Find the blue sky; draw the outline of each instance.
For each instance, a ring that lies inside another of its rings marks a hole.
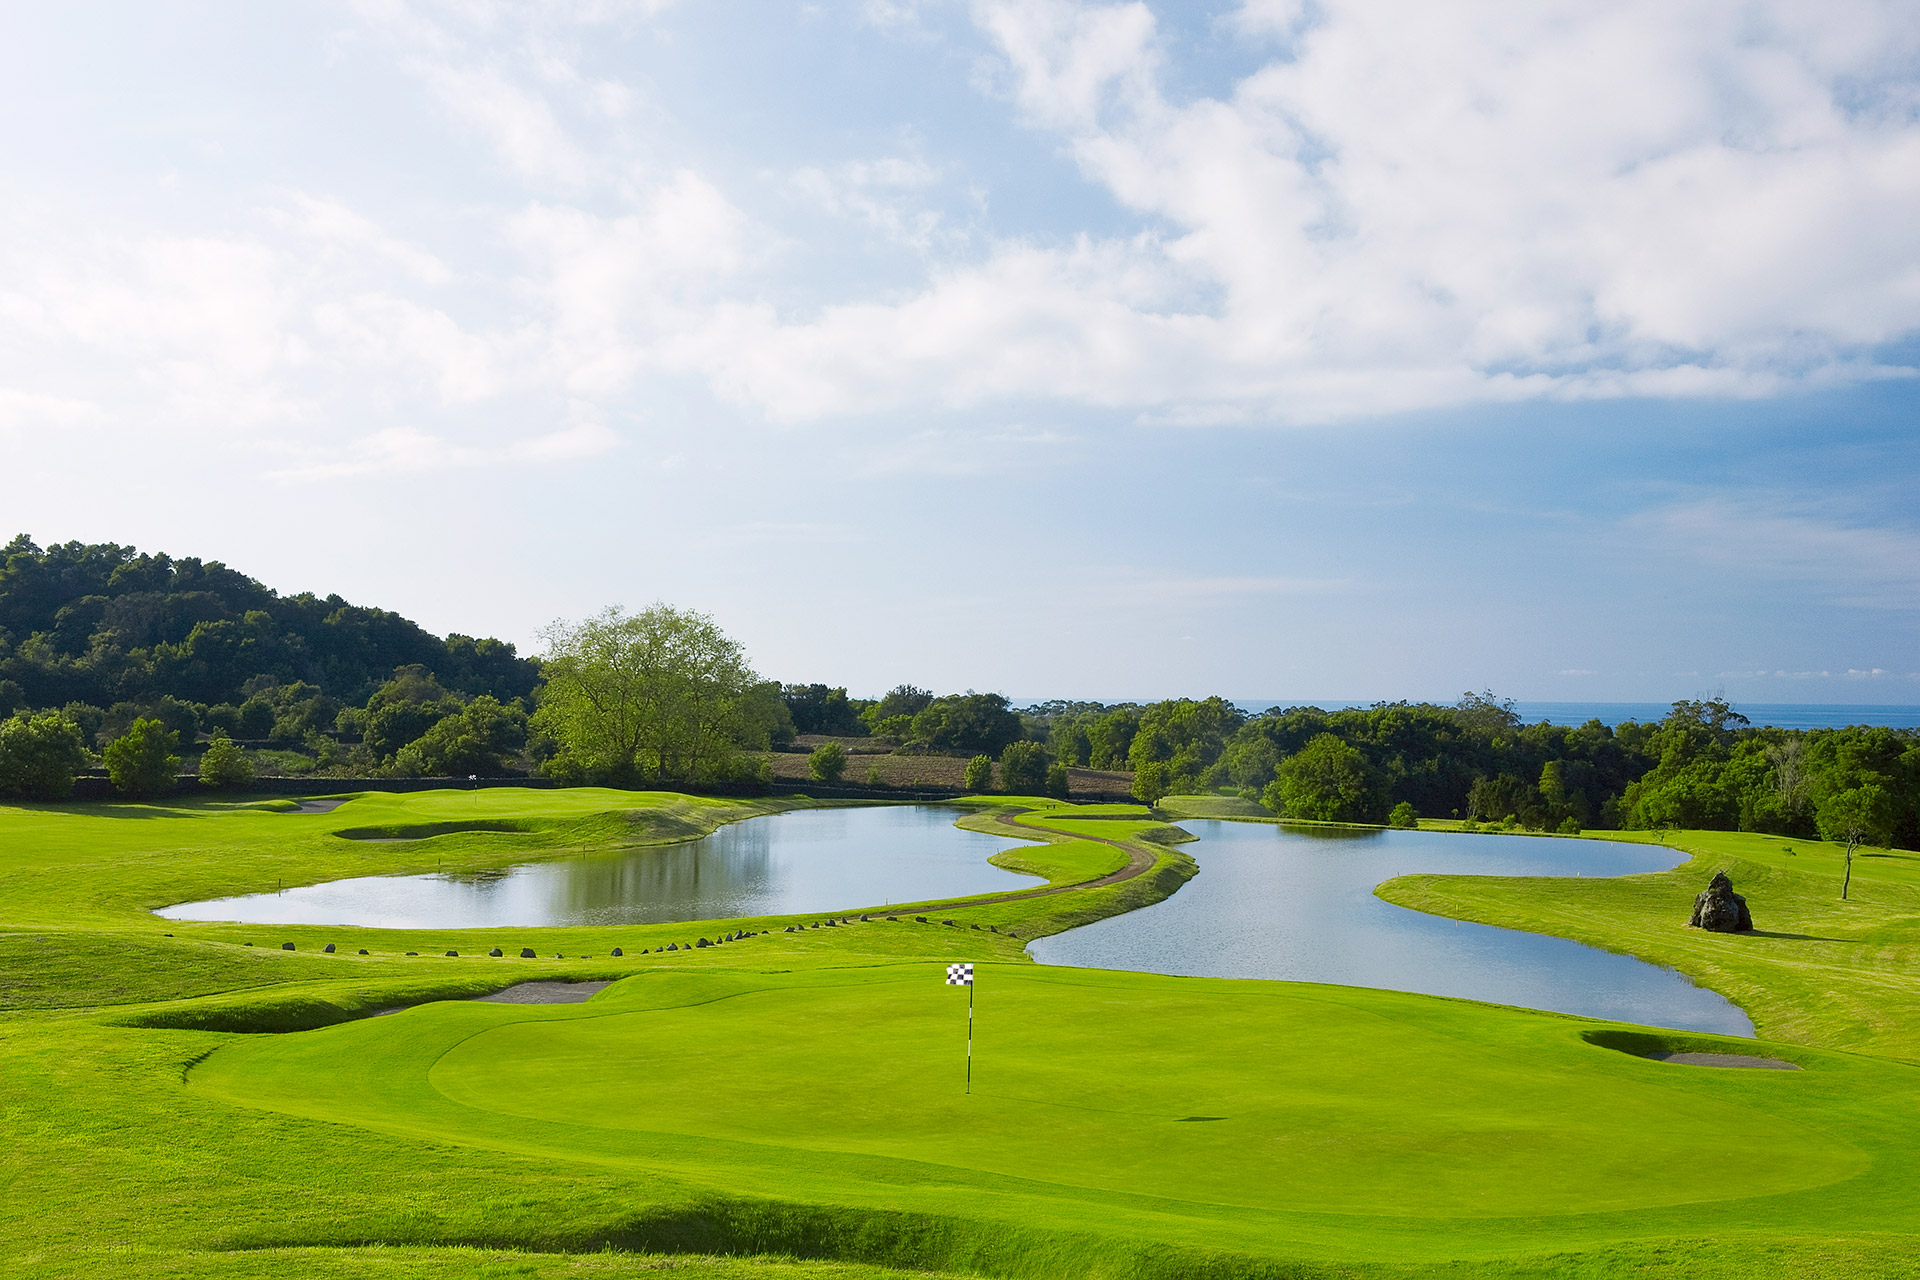
[[[312,588],[531,647],[545,622],[658,599],[712,612],[768,675],[878,691],[900,681],[1034,697],[1444,698],[1487,686],[1519,699],[1660,700],[1718,692],[1753,702],[1920,702],[1920,382],[1920,26],[1902,3],[1296,4],[862,3],[364,0],[356,3],[12,6],[0,31],[0,512],[39,540],[112,540],[225,560],[288,592]]]

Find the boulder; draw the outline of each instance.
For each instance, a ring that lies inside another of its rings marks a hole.
[[[281,943],[281,949],[288,951],[292,951],[296,949],[294,943],[290,942]]]
[[[323,948],[324,953],[332,954],[336,952],[336,946],[332,943],[328,943]]]
[[[459,954],[457,950],[449,950],[445,952],[445,957],[457,957]]]
[[[488,952],[489,956],[497,958],[503,956],[503,952],[501,948],[495,947]]]
[[[522,948],[519,954],[521,958],[535,958],[536,954],[534,950],[530,948]]]
[[[1731,880],[1723,870],[1715,873],[1707,888],[1696,897],[1689,925],[1715,932],[1727,933],[1752,931],[1754,926],[1745,897],[1733,892]]]
[[[369,951],[363,948],[358,950],[357,954],[362,955],[368,955]]]
[[[615,957],[623,957],[623,949],[619,947],[616,947],[612,949],[610,954]]]

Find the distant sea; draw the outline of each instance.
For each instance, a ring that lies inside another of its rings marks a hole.
[[[1795,729],[1832,728],[1859,725],[1899,728],[1920,728],[1920,706],[1900,705],[1798,704],[1735,703],[1732,707],[1755,725]],[[1540,702],[1514,701],[1514,709],[1524,722],[1578,725],[1595,718],[1612,727],[1629,720],[1648,722],[1661,720],[1671,711],[1671,703],[1636,703]],[[1271,707],[1316,706],[1329,710],[1368,706],[1372,703],[1341,700],[1294,700],[1278,701],[1239,701],[1238,706],[1255,713]]]

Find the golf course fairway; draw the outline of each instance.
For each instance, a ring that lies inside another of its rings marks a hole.
[[[1184,875],[1179,832],[1138,807],[988,800],[955,812],[970,826],[1032,836],[1010,859],[1053,883],[1025,895],[808,919],[445,933],[159,921],[152,906],[259,883],[568,856],[570,848],[662,841],[772,806],[584,791],[354,798],[325,815],[210,803],[0,808],[0,903],[21,926],[0,926],[0,1130],[9,1193],[0,1202],[0,1275],[865,1277],[904,1273],[1002,1276],[1903,1276],[1920,1250],[1920,1078],[1904,1024],[1878,1034],[1850,1012],[1828,1027],[1821,1012],[1916,998],[1911,936],[1920,905],[1908,854],[1856,868],[1854,916],[1828,906],[1829,850],[1805,844],[1768,862],[1761,840],[1714,835],[1675,871],[1614,881],[1414,881],[1397,891],[1456,895],[1458,914],[1566,913],[1602,943],[1611,929],[1637,952],[1707,948],[1729,980],[1773,992],[1761,1040],[1736,1040],[1372,989],[1043,967],[1026,960],[1023,940],[1174,892]],[[1755,912],[1778,932],[1722,941],[1662,929],[1718,865],[1756,886]],[[523,1005],[464,999],[530,979],[608,982],[583,1003]],[[1659,1050],[1757,1055],[1793,1069],[1742,1069],[1655,1060]],[[976,961],[971,1092],[965,1075],[969,992],[943,981],[951,960]],[[335,837],[373,825],[418,833],[391,845]],[[697,934],[716,946],[654,951]]]

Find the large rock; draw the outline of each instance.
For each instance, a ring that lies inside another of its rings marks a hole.
[[[1745,898],[1733,892],[1731,880],[1723,870],[1715,874],[1708,887],[1696,897],[1689,926],[1724,933],[1752,931],[1754,926]]]

